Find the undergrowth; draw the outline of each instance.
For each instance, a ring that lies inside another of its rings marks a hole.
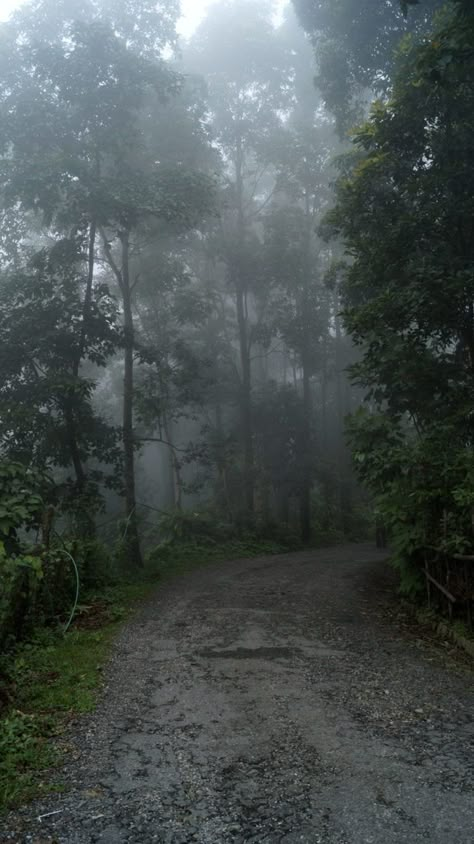
[[[251,537],[242,539],[231,539],[220,543],[204,537],[200,539],[190,540],[183,542],[171,539],[160,544],[147,555],[146,571],[151,576],[170,577],[196,569],[214,562],[220,562],[283,553],[289,548],[275,541],[256,539]]]
[[[66,749],[62,738],[68,723],[76,715],[93,711],[102,680],[102,668],[121,620],[129,615],[131,607],[150,590],[152,584],[134,584],[110,588],[98,596],[90,595],[87,605],[81,607],[74,627],[65,635],[58,631],[38,629],[28,641],[19,645],[0,661],[0,813],[28,800],[62,788],[61,784],[52,780],[51,769],[59,763]]]

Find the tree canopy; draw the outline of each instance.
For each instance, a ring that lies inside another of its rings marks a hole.
[[[396,526],[401,551],[414,559],[427,544],[462,552],[472,546],[473,466],[472,402],[474,394],[474,290],[472,230],[473,206],[472,142],[473,118],[473,16],[454,6],[442,14],[430,39],[421,45],[407,40],[399,52],[392,99],[374,104],[369,120],[354,132],[355,150],[340,161],[342,173],[337,187],[337,205],[325,223],[342,236],[351,259],[344,272],[343,293],[346,326],[363,351],[362,359],[352,370],[379,415],[357,416],[351,427],[362,475],[377,489],[389,518]]]
[[[345,134],[360,116],[362,104],[367,104],[373,96],[389,90],[396,63],[396,52],[402,38],[408,34],[418,39],[428,33],[434,12],[442,8],[445,0],[406,0],[345,0],[336,3],[331,0],[293,0],[296,11],[315,48],[317,71],[315,80],[329,109],[336,114],[340,131]]]

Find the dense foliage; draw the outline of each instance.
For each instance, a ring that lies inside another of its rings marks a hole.
[[[409,33],[416,38],[420,38],[429,31],[433,13],[444,5],[443,0],[340,0],[293,0],[296,11],[315,48],[317,65],[316,82],[329,109],[336,115],[339,129],[345,135],[375,94],[380,94],[390,89],[394,71],[396,50],[403,36]]]
[[[178,55],[173,54],[178,4],[94,2],[52,4],[41,0],[22,7],[1,29],[0,98],[0,325],[4,341],[0,355],[0,448],[5,467],[3,517],[2,562],[5,589],[4,638],[28,628],[29,616],[57,621],[71,598],[71,547],[83,578],[91,584],[143,566],[142,546],[166,542],[166,519],[186,530],[212,525],[211,542],[247,536],[320,542],[362,534],[364,498],[355,482],[345,441],[344,417],[356,410],[348,427],[360,476],[375,494],[404,564],[429,546],[464,553],[471,545],[473,315],[471,236],[471,17],[467,4],[453,2],[437,19],[435,35],[428,36],[436,2],[371,4],[296,3],[311,45],[290,12],[276,27],[271,5],[237,0],[215,7]],[[354,152],[345,151],[335,133],[376,90],[382,94],[367,122],[354,132]],[[338,152],[337,206],[321,223],[332,203],[333,157]],[[329,233],[341,236],[351,260],[345,264],[340,243],[323,237]],[[36,509],[33,517],[21,497],[28,495],[28,476]],[[14,474],[26,472],[19,496]],[[313,47],[321,97],[314,86]]]
[[[420,46],[408,39],[400,49],[392,99],[374,104],[369,121],[354,132],[355,151],[340,161],[342,173],[337,190],[338,203],[326,222],[342,235],[352,259],[344,271],[343,292],[346,325],[364,352],[361,360],[353,369],[353,377],[367,390],[368,410],[356,416],[351,425],[352,439],[362,478],[377,492],[380,508],[393,531],[400,565],[421,561],[424,549],[432,548],[453,553],[472,553],[474,498],[473,454],[474,340],[474,259],[472,229],[474,187],[472,170],[473,142],[474,16],[455,3],[439,17],[432,37]]]
[[[0,451],[6,466],[30,467],[46,478],[33,526],[20,508],[2,557],[4,638],[25,635],[35,619],[50,623],[64,622],[75,592],[71,555],[85,587],[143,569],[146,551],[157,545],[167,556],[166,518],[182,527],[210,522],[212,543],[326,541],[357,534],[361,495],[354,481],[343,433],[343,418],[359,398],[343,372],[354,352],[340,322],[338,289],[324,284],[333,249],[323,244],[315,230],[330,201],[331,157],[336,145],[334,125],[313,85],[312,50],[292,14],[276,27],[270,4],[234,0],[214,8],[179,54],[173,54],[178,4],[104,0],[60,3],[38,0],[22,6],[0,30],[0,327],[4,341],[0,355]]]

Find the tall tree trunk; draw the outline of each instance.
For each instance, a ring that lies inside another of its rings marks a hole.
[[[135,485],[135,446],[133,422],[134,396],[134,346],[135,342],[132,303],[132,287],[130,279],[130,263],[129,259],[130,239],[130,230],[122,230],[118,235],[121,245],[121,268],[116,263],[105,231],[101,229],[101,237],[107,260],[117,280],[122,296],[124,315],[124,378],[123,401],[123,428],[122,433],[124,457],[124,486],[126,529],[125,533],[126,545],[130,560],[134,566],[139,568],[143,566],[139,537]]]
[[[65,406],[65,419],[70,455],[76,478],[75,487],[76,493],[81,496],[87,485],[87,476],[80,450],[76,416],[76,388],[78,384],[81,363],[83,359],[89,326],[92,301],[95,260],[96,223],[93,219],[90,224],[88,246],[88,273],[82,311],[82,317],[80,337],[73,361],[72,368],[73,385]],[[95,524],[94,517],[89,508],[84,507],[77,514],[77,522],[76,529],[85,536],[91,537],[95,535]]]
[[[249,516],[253,516],[254,508],[254,460],[253,437],[252,410],[251,383],[251,366],[248,341],[247,322],[245,314],[244,294],[242,290],[237,287],[237,313],[239,333],[239,340],[242,374],[241,399],[242,430],[244,450],[244,476],[246,509]]]
[[[324,347],[321,384],[321,449],[323,454],[327,456],[328,448],[328,432],[327,415],[328,393],[328,347],[327,338],[326,338]]]
[[[242,431],[244,454],[244,478],[246,511],[249,519],[253,518],[255,504],[254,459],[253,436],[252,403],[251,364],[248,330],[248,317],[246,304],[246,284],[241,263],[241,258],[245,245],[245,228],[244,211],[243,156],[242,141],[239,136],[237,144],[236,165],[236,184],[238,211],[237,231],[238,255],[234,272],[234,285],[236,293],[236,301],[240,354],[242,374],[241,404]]]
[[[143,567],[138,528],[135,483],[135,452],[133,418],[134,394],[134,330],[130,276],[129,257],[130,236],[129,231],[122,231],[120,235],[122,250],[122,261],[121,274],[124,315],[124,379],[123,402],[123,437],[124,459],[124,482],[126,529],[126,544],[130,560],[135,567]]]
[[[311,463],[312,459],[311,450],[311,416],[312,412],[311,389],[308,367],[303,363],[303,410],[304,414],[303,427],[303,456],[304,458],[300,509],[301,531],[302,542],[308,543],[311,539],[311,498],[312,478]]]
[[[303,459],[300,504],[300,520],[302,541],[307,544],[311,539],[311,516],[312,464],[313,460],[312,449],[312,411],[311,380],[311,350],[312,328],[310,321],[310,290],[312,266],[311,244],[312,236],[312,218],[310,204],[309,188],[305,193],[306,236],[305,251],[305,269],[303,283],[302,308],[302,344],[301,357],[303,373],[303,412],[302,453]]]
[[[82,320],[80,337],[72,366],[72,373],[74,385],[71,391],[71,396],[67,399],[65,409],[65,418],[70,455],[76,477],[76,489],[79,495],[84,491],[87,479],[79,447],[75,410],[75,391],[76,383],[79,377],[80,367],[84,352],[92,302],[92,296],[95,260],[96,223],[93,219],[90,226],[88,252],[88,274],[82,312]]]
[[[323,456],[322,469],[321,473],[323,492],[326,503],[325,513],[329,513],[329,503],[332,497],[332,468],[330,464],[331,447],[328,434],[328,398],[329,384],[328,361],[328,337],[326,336],[324,344],[321,381],[321,409],[320,452]]]
[[[298,375],[296,363],[295,359],[293,359],[291,363],[292,376],[293,382],[293,386],[296,393],[298,392]]]
[[[169,445],[171,470],[173,483],[173,503],[177,510],[182,511],[183,484],[181,474],[181,466],[174,447],[172,431],[166,413],[162,415],[163,430],[165,434],[166,440]]]
[[[312,406],[310,375],[308,360],[303,358],[303,413],[302,450],[303,458],[300,509],[301,539],[304,543],[308,543],[311,539],[311,516],[312,462],[311,426]]]
[[[78,348],[73,367],[74,377],[78,377],[80,368],[80,364],[84,353],[91,311],[95,263],[95,247],[97,232],[97,225],[95,219],[91,221],[89,232],[88,257],[88,274],[84,298],[80,339]]]
[[[217,445],[216,462],[219,479],[224,499],[226,516],[232,522],[234,517],[229,493],[227,471],[227,462],[224,441],[224,428],[222,414],[222,406],[217,400],[215,410]]]
[[[339,302],[336,293],[335,298],[336,361],[336,390],[338,414],[338,426],[339,442],[337,446],[337,456],[339,492],[342,526],[345,532],[349,530],[351,518],[352,504],[350,469],[350,460],[348,450],[345,442],[344,427],[344,421],[348,411],[345,400],[346,399],[343,382],[344,378],[343,371],[344,364],[343,359],[343,338],[339,314]]]

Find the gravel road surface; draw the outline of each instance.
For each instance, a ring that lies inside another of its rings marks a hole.
[[[467,662],[413,626],[400,610],[393,592],[393,580],[381,554],[370,546],[350,545],[338,548],[241,561],[211,567],[165,585],[123,630],[106,673],[106,686],[97,712],[75,724],[65,773],[69,791],[13,814],[0,834],[0,842],[139,844],[362,844],[471,844],[474,840],[472,673]]]

